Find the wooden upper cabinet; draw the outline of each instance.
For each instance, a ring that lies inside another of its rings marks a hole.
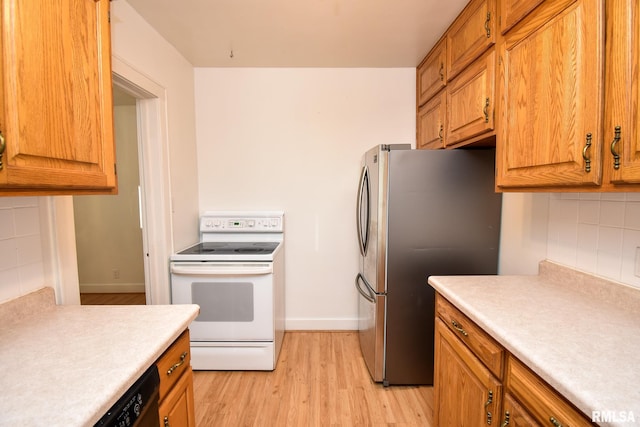
[[[607,40],[606,57],[607,69],[604,144],[604,157],[605,177],[609,177],[612,184],[640,184],[640,73],[638,69],[640,62],[640,5],[635,0],[614,0],[607,2]]]
[[[495,0],[471,0],[447,31],[446,35],[447,45],[447,78],[449,82],[491,46],[495,44],[496,38]]]
[[[502,35],[515,25],[539,5],[546,0],[503,0],[499,2],[500,4],[500,28]]]
[[[492,48],[488,53],[472,64],[447,86],[447,110],[445,140],[447,147],[485,134],[494,130],[494,108],[496,103],[495,88],[495,52]]]
[[[446,112],[446,91],[443,91],[418,109],[417,122],[417,149],[435,149],[444,148],[445,143],[444,139]]]
[[[524,187],[598,186],[602,179],[602,139],[604,71],[604,0],[565,0],[561,1],[546,1],[506,34],[499,50],[498,71],[499,89],[501,93],[500,124],[497,147],[497,188]]]
[[[0,194],[55,194],[59,191],[74,193],[85,190],[110,192],[116,188],[112,95],[109,7],[109,0],[32,0],[26,1],[2,0],[1,12],[0,53],[0,129],[5,143],[0,174]]]
[[[446,84],[447,80],[447,76],[445,64],[446,58],[446,38],[442,38],[434,47],[417,68],[417,80],[418,106],[424,105],[430,98],[441,90]]]

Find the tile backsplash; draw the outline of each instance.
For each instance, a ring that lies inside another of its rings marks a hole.
[[[36,197],[5,197],[0,199],[0,302],[15,298],[28,293],[43,286],[45,273],[44,272],[40,217],[40,199]]]
[[[640,193],[563,193],[550,195],[547,246],[547,258],[565,265],[640,288]]]

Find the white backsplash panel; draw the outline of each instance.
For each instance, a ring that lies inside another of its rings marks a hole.
[[[41,230],[40,223],[40,197],[2,197],[0,201],[0,302],[15,298],[26,294],[44,285],[44,274]]]
[[[571,267],[638,287],[640,287],[640,277],[635,274],[639,267],[637,254],[640,246],[640,193],[563,193],[550,195],[547,258]]]

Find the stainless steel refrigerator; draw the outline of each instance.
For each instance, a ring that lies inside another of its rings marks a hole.
[[[360,269],[355,281],[359,296],[359,338],[364,359],[374,381],[387,385],[416,384],[433,384],[434,336],[434,289],[426,282],[430,275],[497,274],[501,212],[501,195],[494,192],[495,151],[491,149],[411,150],[409,145],[381,145],[373,148],[364,154],[357,199],[357,229],[361,254]]]

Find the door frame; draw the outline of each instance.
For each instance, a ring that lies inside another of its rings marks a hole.
[[[141,211],[144,259],[146,304],[170,304],[170,287],[168,271],[168,261],[173,247],[171,218],[168,152],[166,89],[136,70],[115,55],[112,58],[113,83],[136,98],[136,106],[138,125],[138,144],[140,169],[141,203]],[[60,197],[49,197],[42,207],[49,219],[45,225],[50,241],[50,248],[48,273],[55,283],[59,304],[79,304],[79,287],[73,214],[73,199],[70,195]]]

